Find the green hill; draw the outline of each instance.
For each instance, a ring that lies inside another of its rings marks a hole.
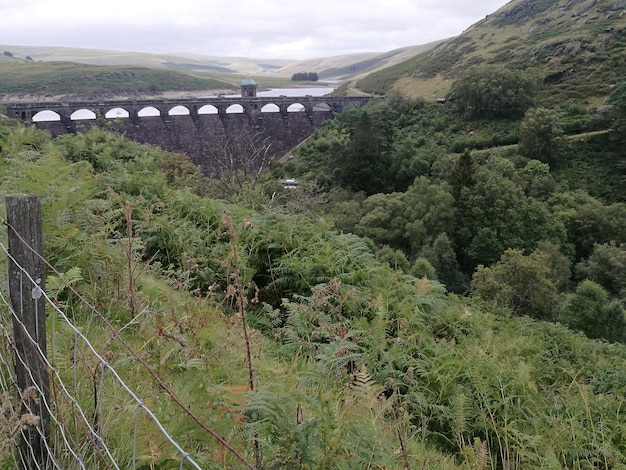
[[[196,54],[178,53],[164,54],[79,48],[72,47],[31,46],[9,45],[0,45],[0,50],[8,51],[16,57],[24,58],[29,57],[34,61],[40,62],[73,62],[91,65],[114,66],[132,66],[162,69],[181,69],[202,71],[213,70],[223,73],[235,73],[239,74],[272,72],[292,61],[285,60],[272,60],[235,57],[218,57]]]
[[[417,57],[370,75],[359,82],[359,87],[365,91],[383,94],[394,88],[412,96],[443,97],[449,91],[452,81],[464,70],[475,65],[493,65],[513,69],[537,68],[544,75],[547,86],[542,98],[545,103],[560,103],[585,100],[597,107],[610,93],[611,87],[626,74],[625,50],[626,46],[624,4],[610,0],[514,0],[469,28],[464,33]]]
[[[264,82],[280,79],[288,81],[295,72],[318,72],[323,79],[342,80],[360,76],[403,61],[435,46],[438,42],[430,44],[406,47],[383,53],[362,53],[303,60],[291,60],[232,57],[217,57],[194,54],[158,54],[63,47],[0,45],[0,50],[4,49],[16,59],[24,61],[27,57],[34,62],[71,62],[89,65],[108,66],[126,66],[141,67],[160,70],[170,70],[192,72],[199,76],[208,75],[219,80],[224,75],[238,76],[252,74],[260,76]]]
[[[34,62],[11,58],[0,60],[0,94],[57,95],[61,94],[105,96],[111,94],[152,93],[167,91],[201,91],[237,89],[232,83],[214,78],[193,76],[187,73],[159,69],[125,66],[100,66],[80,64],[69,62]]]
[[[324,79],[341,80],[346,80],[364,76],[375,71],[383,69],[404,61],[424,51],[430,50],[443,41],[437,41],[429,44],[401,48],[383,53],[369,53],[353,54],[297,61],[285,65],[276,72],[290,76],[297,72],[306,71],[318,72],[319,76]]]
[[[107,362],[106,370],[78,340],[55,311],[48,311],[49,343],[54,364],[51,389],[58,392],[63,381],[77,400],[58,400],[51,411],[60,418],[52,426],[65,425],[64,440],[54,439],[50,447],[60,468],[73,468],[77,460],[63,445],[70,442],[88,468],[99,468],[103,442],[120,468],[181,468],[181,457],[121,389],[109,381],[114,369],[158,417],[175,440],[204,468],[246,468],[241,460],[190,419],[177,403],[183,403],[202,423],[257,468],[331,469],[338,468],[408,469],[415,465],[429,470],[576,468],[620,469],[626,462],[626,432],[622,418],[626,383],[626,350],[623,344],[593,340],[552,321],[534,319],[504,306],[503,299],[493,302],[447,294],[441,283],[406,273],[400,264],[378,259],[369,240],[332,230],[326,217],[312,217],[304,208],[314,195],[302,187],[292,191],[280,190],[270,179],[257,188],[249,187],[228,202],[185,159],[98,129],[53,140],[47,134],[5,119],[0,122],[0,196],[25,192],[42,196],[46,259],[51,263],[46,284],[51,301],[66,313]],[[546,274],[563,266],[545,267],[546,254],[526,257],[511,252],[509,261],[522,262],[511,272],[529,300],[553,300]],[[11,379],[2,380],[3,412],[1,467],[15,468],[11,447],[24,423]],[[585,320],[585,308],[620,310],[608,302],[600,285],[589,282],[568,297],[568,319]],[[577,203],[564,197],[553,212],[583,238],[591,234],[576,214],[589,205],[589,211],[609,210],[588,199]],[[416,189],[417,199],[406,207],[419,212],[424,197],[440,208],[447,198]],[[104,441],[96,441],[81,423],[78,410],[95,421]],[[2,341],[3,376],[10,377],[10,341]],[[513,189],[503,177],[496,186],[481,176],[476,185]],[[484,165],[489,170],[516,176],[501,162]],[[9,309],[2,303],[3,331],[11,331]],[[173,401],[138,358],[160,379],[177,399]]]

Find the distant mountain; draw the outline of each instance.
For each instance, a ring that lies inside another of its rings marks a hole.
[[[276,71],[292,61],[286,60],[253,59],[234,57],[217,57],[194,54],[158,54],[63,47],[0,45],[0,50],[9,52],[15,57],[23,58],[30,57],[33,61],[54,62],[65,61],[93,65],[128,65],[142,67],[171,69],[191,71],[206,71],[223,73],[252,74]]]
[[[267,75],[290,78],[295,72],[317,72],[322,79],[343,80],[360,76],[398,63],[434,47],[439,43],[435,42],[431,44],[407,47],[383,53],[376,52],[343,55],[332,57],[303,60],[260,59],[254,58],[205,56],[197,54],[158,54],[60,47],[0,45],[0,51],[8,51],[14,60],[28,58],[33,61],[52,62],[71,62],[90,65],[111,66],[130,66],[169,69],[181,71],[247,75]],[[8,56],[0,56],[6,60]]]
[[[287,80],[296,72],[317,72],[321,80],[358,81],[357,88],[368,93],[385,94],[393,88],[409,96],[423,96],[432,99],[445,96],[459,73],[474,65],[492,65],[522,70],[533,66],[543,74],[546,85],[541,99],[544,105],[574,102],[600,106],[615,84],[626,77],[626,0],[512,0],[506,5],[469,28],[457,37],[425,45],[408,47],[382,53],[363,53],[297,61],[228,57],[215,57],[190,54],[154,54],[70,48],[0,45],[0,49],[10,52],[11,56],[0,56],[3,62],[28,58],[34,61],[65,61],[97,65],[128,65],[185,72],[227,81],[235,87],[241,75],[250,75]]]
[[[357,83],[360,89],[370,92],[383,94],[394,88],[408,95],[431,97],[445,96],[456,76],[462,71],[473,65],[493,65],[516,69],[537,68],[544,74],[547,93],[544,97],[546,103],[585,99],[591,104],[598,104],[609,94],[613,85],[626,78],[626,0],[514,0],[472,26],[460,35],[443,43],[432,49],[408,60],[369,75]]]
[[[240,78],[234,79],[232,75],[224,75],[228,80],[216,79],[217,74],[192,74],[187,72],[157,68],[117,65],[110,66],[81,64],[67,61],[58,61],[42,62],[1,54],[0,59],[0,101],[52,99],[75,99],[85,97],[93,99],[101,99],[118,97],[135,98],[142,96],[162,96],[173,93],[191,95],[199,93],[205,94],[231,92],[238,90]]]
[[[411,46],[397,49],[383,53],[365,53],[344,55],[291,62],[280,69],[276,73],[290,76],[298,72],[317,72],[322,79],[344,80],[362,77],[368,74],[404,61],[426,51],[430,50],[444,40],[423,45]]]

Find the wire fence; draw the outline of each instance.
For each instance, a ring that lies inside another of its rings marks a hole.
[[[70,346],[74,351],[69,371],[60,364],[54,364],[45,358],[44,367],[49,371],[50,387],[50,401],[41,404],[49,414],[53,423],[52,444],[48,444],[47,436],[43,436],[40,427],[34,426],[37,416],[24,407],[30,400],[29,394],[36,394],[39,400],[47,395],[46,391],[36,387],[20,391],[19,402],[13,408],[15,415],[9,420],[18,433],[22,433],[22,440],[29,441],[24,431],[36,429],[46,446],[45,451],[50,466],[61,470],[77,468],[136,468],[140,463],[137,458],[138,438],[141,431],[139,427],[141,413],[146,415],[179,456],[180,468],[201,468],[167,431],[165,427],[143,401],[120,376],[114,367],[98,353],[87,337],[75,326],[65,313],[44,292],[40,292],[50,310],[49,314],[53,321],[51,351],[59,350],[57,341],[72,336]],[[117,412],[128,413],[129,408],[134,408],[131,444],[131,454],[127,460],[119,456],[119,450],[113,449],[107,441],[106,422],[105,398],[108,387],[116,387],[115,392],[109,395],[119,397],[119,388],[127,393],[129,403]],[[2,388],[6,401],[11,390],[18,390],[16,378],[13,373],[12,358],[21,359],[6,321],[8,317],[27,331],[5,294],[6,285],[0,294],[0,307],[10,315],[4,315],[0,330],[3,339],[1,360],[3,365]],[[20,282],[25,290],[38,292],[39,286],[23,267],[18,265],[22,274]],[[4,245],[0,242],[0,252],[9,260],[16,263]],[[30,336],[31,347],[40,348],[36,340]],[[90,382],[87,397],[85,393],[85,379]],[[46,353],[39,349],[39,357],[46,358]],[[91,406],[84,403],[86,398],[93,400]],[[85,365],[92,363],[89,371]],[[91,373],[91,378],[87,376],[86,371]],[[32,383],[37,381],[31,376]]]
[[[19,306],[7,296],[9,279],[0,281],[0,388],[1,450],[4,455],[10,450],[18,468],[39,469],[124,469],[153,468],[159,464],[152,449],[158,448],[158,454],[163,456],[163,448],[168,447],[168,468],[201,469],[201,454],[186,451],[169,432],[147,403],[156,403],[162,394],[172,402],[198,427],[236,457],[246,468],[255,469],[245,457],[197,417],[175,394],[143,358],[132,349],[105,317],[74,291],[75,295],[90,308],[97,326],[92,329],[101,339],[103,327],[107,336],[126,349],[125,361],[115,365],[115,358],[107,352],[99,352],[85,332],[89,326],[75,326],[69,314],[41,289],[41,279],[34,279],[0,241],[0,265],[11,265],[9,277],[19,273],[19,290],[45,302],[45,311],[35,314],[47,316],[47,346],[42,350],[37,339],[23,322]],[[155,385],[143,399],[128,384],[138,369],[152,377]],[[35,350],[40,366],[47,376],[42,385],[37,369],[19,352],[24,345],[16,344],[22,336],[26,338],[27,347]],[[28,387],[21,386],[15,371],[20,366],[29,372]],[[62,275],[46,262],[48,268],[62,279]],[[26,453],[21,451],[18,442],[26,447]],[[15,230],[5,220],[8,230]],[[42,424],[42,420],[49,420],[49,425]]]

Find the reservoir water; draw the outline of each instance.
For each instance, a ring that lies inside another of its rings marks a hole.
[[[272,89],[268,91],[262,91],[257,93],[258,96],[266,97],[279,96],[286,96],[290,97],[299,96],[322,96],[330,93],[334,91],[334,88],[330,87],[308,87],[306,88],[282,88]]]
[[[263,97],[273,97],[286,96],[290,97],[307,96],[322,96],[330,93],[334,91],[334,87],[326,87],[321,86],[317,87],[285,88],[275,88],[265,91],[258,92],[256,96]],[[42,111],[33,118],[33,122],[52,121],[56,121],[60,120],[60,116],[56,113],[51,111]],[[85,110],[78,110],[72,116],[71,120],[95,120],[96,116],[93,111]],[[124,117],[128,117],[128,112],[120,108],[116,108],[107,113],[107,118]],[[159,116],[159,111],[154,108],[149,107],[141,111],[139,116]],[[172,115],[184,114],[188,114],[188,110],[184,109],[180,110],[175,109]],[[240,93],[231,95],[223,95],[229,97],[241,97]],[[215,98],[215,95],[209,95],[198,98]]]
[[[272,97],[285,96],[289,97],[306,96],[322,96],[333,92],[335,88],[333,87],[303,87],[299,88],[273,88],[269,90],[256,92],[258,97]],[[240,97],[241,94],[223,95],[229,97]],[[215,95],[207,96],[208,97],[215,97]]]

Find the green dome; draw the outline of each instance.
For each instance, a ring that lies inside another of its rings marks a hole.
[[[247,77],[242,80],[241,85],[256,85],[255,81],[251,78],[249,77]]]

